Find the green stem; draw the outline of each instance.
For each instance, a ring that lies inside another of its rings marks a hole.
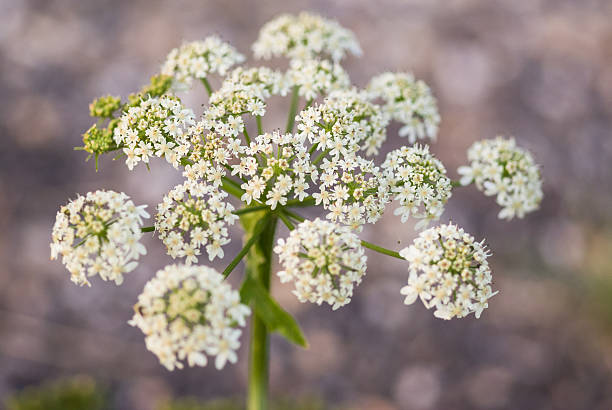
[[[313,197],[310,196],[306,197],[302,200],[295,199],[287,201],[286,207],[307,207],[315,205],[316,200]]]
[[[201,81],[206,89],[207,92],[209,97],[212,95],[213,91],[210,85],[210,84],[206,78],[202,78]]]
[[[261,116],[256,116],[256,120],[258,132],[258,135],[262,135],[263,133],[262,119]]]
[[[257,205],[253,206],[249,206],[232,212],[234,215],[241,215],[253,212],[261,211],[264,210],[269,209],[269,205]]]
[[[265,224],[261,224],[255,227],[249,238],[241,250],[238,254],[230,263],[222,273],[224,277],[227,277],[233,270],[248,252],[253,245],[259,238],[262,232],[266,226]]]
[[[299,100],[298,86],[294,86],[292,91],[291,102],[287,122],[286,133],[290,133],[293,132],[294,125],[297,108]]]
[[[397,252],[372,243],[362,240],[361,240],[361,245],[367,248],[386,255],[394,257],[399,259],[406,260]],[[299,222],[304,222],[305,218],[287,209],[283,209],[280,215],[281,219],[290,230],[293,230],[293,225],[290,221],[286,222],[283,216],[288,216]]]
[[[282,211],[278,212],[278,215],[283,222],[287,227],[291,231],[295,229],[295,227],[292,222],[291,222],[287,216],[287,212],[284,210],[280,210]]]
[[[268,380],[269,340],[268,331],[256,308],[253,307],[249,361],[249,372],[247,410],[266,410],[268,406]],[[277,220],[276,215],[263,212],[253,213],[241,216],[241,221],[249,239],[246,244],[255,236],[255,230],[263,226],[262,231],[258,238],[248,252],[246,260],[246,274],[259,281],[268,292],[270,288],[271,259],[274,242],[274,236]]]
[[[398,252],[379,246],[363,240],[361,240],[361,242],[362,246],[380,253],[383,254],[397,258],[403,260],[405,260]]]
[[[156,229],[155,228],[154,226],[146,226],[148,227],[143,227],[141,228],[141,232],[145,233],[146,232],[152,232]]]
[[[244,128],[243,134],[244,134],[247,145],[249,145],[250,147],[251,141],[251,140],[246,128],[246,125]]]

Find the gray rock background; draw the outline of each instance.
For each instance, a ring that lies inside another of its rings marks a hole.
[[[61,263],[48,261],[48,243],[56,209],[77,193],[102,188],[124,191],[151,209],[181,177],[159,160],[149,174],[143,167],[129,173],[124,165],[104,158],[99,173],[73,147],[80,144],[80,134],[91,125],[86,104],[102,94],[124,95],[139,88],[159,67],[168,51],[182,42],[217,33],[247,55],[261,25],[280,12],[314,11],[336,19],[357,34],[365,53],[361,59],[349,58],[345,66],[356,84],[365,85],[370,77],[384,70],[409,70],[432,85],[443,119],[439,140],[432,148],[454,176],[471,142],[501,133],[515,135],[520,144],[531,149],[542,167],[546,195],[540,212],[510,223],[498,220],[496,204],[472,188],[456,189],[445,216],[487,241],[495,256],[491,258],[498,294],[481,318],[441,322],[421,306],[403,306],[399,289],[407,278],[403,264],[370,253],[370,268],[352,303],[339,311],[299,303],[278,283],[274,292],[283,305],[296,314],[312,347],[305,352],[275,337],[272,344],[271,382],[273,394],[320,396],[331,404],[357,409],[612,409],[612,3],[605,0],[520,0],[238,1],[2,0],[0,10],[0,398],[33,383],[87,373],[112,389],[119,409],[153,409],[158,401],[170,396],[225,397],[242,395],[246,380],[246,349],[238,364],[218,372],[211,368],[166,372],[145,349],[141,333],[127,325],[136,297],[149,277],[170,260],[154,238],[147,240],[149,254],[120,288],[97,280],[91,289],[74,287]],[[411,224],[402,225],[391,215],[364,233],[365,237],[394,248],[409,243],[414,235]],[[392,127],[387,148],[402,144]],[[203,96],[186,100],[198,112]],[[237,253],[239,230],[226,254]],[[285,120],[271,112],[270,127]]]

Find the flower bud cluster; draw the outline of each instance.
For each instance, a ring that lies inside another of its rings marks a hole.
[[[516,216],[522,218],[525,214],[538,209],[543,196],[542,189],[542,182],[538,167],[530,153],[516,145],[514,138],[498,137],[494,139],[476,142],[468,149],[468,159],[471,165],[459,167],[458,172],[462,175],[461,184],[466,185],[474,181],[477,188],[489,196],[496,196],[496,201],[502,208],[498,215],[500,219],[511,219]]]
[[[401,289],[401,294],[405,295],[405,305],[413,304],[419,297],[427,309],[435,308],[434,316],[448,320],[456,317],[460,318],[474,312],[477,319],[488,305],[488,299],[494,295],[491,288],[492,277],[487,260],[489,254],[483,242],[475,242],[474,237],[454,225],[448,224],[430,228],[420,233],[412,245],[400,251],[400,255],[410,262],[408,284]]]
[[[279,255],[279,259],[283,269],[277,273],[282,283],[293,281],[295,285],[294,293],[302,303],[307,302],[316,303],[320,305],[324,302],[330,304],[334,310],[350,302],[354,287],[360,283],[366,270],[366,256],[358,238],[348,227],[318,219],[311,221],[304,221],[291,231],[287,240],[279,239],[274,251]]]
[[[222,275],[212,268],[200,266],[170,265],[157,272],[156,276],[146,284],[134,308],[135,313],[129,324],[141,329],[144,334],[147,348],[157,356],[161,364],[171,371],[177,368],[183,368],[182,359],[190,366],[207,366],[208,357],[215,357],[215,368],[222,369],[228,361],[234,364],[237,360],[236,352],[240,345],[241,327],[245,327],[245,319],[250,313],[249,307],[240,303],[239,293],[231,288]]]
[[[252,47],[255,57],[267,59],[274,57],[282,56],[292,59],[308,59],[316,57],[329,57],[336,62],[341,60],[348,53],[360,56],[362,51],[353,33],[340,25],[336,22],[310,13],[303,12],[296,16],[285,14],[279,16],[264,25],[261,29],[257,40]]]
[[[202,41],[196,41],[183,44],[181,47],[173,49],[168,55],[161,69],[162,74],[168,75],[174,78],[174,88],[181,90],[190,89],[193,79],[206,79],[210,74],[215,73],[223,75],[234,65],[244,61],[244,56],[238,53],[236,49],[216,36],[211,36]]]
[[[146,254],[146,250],[140,242],[142,219],[150,217],[144,209],[147,205],[135,206],[126,194],[112,191],[98,190],[76,198],[60,208],[52,231],[51,260],[62,256],[62,262],[71,274],[71,280],[78,285],[90,285],[89,277],[98,275],[105,281],[110,280],[119,285],[123,282],[123,274],[132,271],[137,265],[136,260],[142,255]]]
[[[409,143],[413,144],[418,139],[428,139],[436,141],[440,119],[436,101],[426,83],[420,80],[416,80],[411,73],[395,73],[387,72],[373,78],[368,87],[374,98],[380,98],[384,101],[383,110],[390,115],[392,119],[405,125],[399,130],[399,135],[408,137]]]
[[[227,193],[214,186],[189,180],[175,187],[166,195],[158,206],[155,224],[155,228],[160,238],[167,248],[168,253],[172,258],[183,257],[187,265],[198,262],[198,257],[201,253],[200,248],[205,247],[211,262],[215,257],[224,258],[224,252],[222,247],[230,242],[228,229],[228,225],[232,225],[238,217],[232,213],[234,207],[226,201]]]
[[[126,164],[131,171],[140,161],[148,164],[151,157],[163,157],[176,168],[180,167],[180,159],[188,153],[190,148],[189,140],[185,134],[188,128],[195,123],[194,114],[190,109],[185,109],[177,97],[169,96],[142,99],[138,104],[127,109],[121,117],[114,131],[114,140],[118,146],[123,147],[123,151],[126,156]]]
[[[430,220],[437,220],[443,212],[445,204],[450,197],[452,188],[450,179],[446,175],[446,170],[443,164],[429,152],[428,146],[419,146],[418,144],[412,147],[403,147],[390,152],[382,166],[384,176],[394,200],[398,201],[401,206],[394,210],[394,215],[401,215],[401,221],[406,222],[411,217],[422,219],[417,225],[417,229],[426,226]]]

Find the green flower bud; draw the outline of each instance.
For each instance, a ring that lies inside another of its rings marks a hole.
[[[151,76],[150,83],[142,88],[140,93],[144,95],[149,95],[152,97],[157,97],[165,94],[170,88],[172,84],[172,76],[162,74]]]
[[[104,128],[102,129],[98,128],[96,124],[92,125],[83,135],[84,150],[90,153],[97,155],[111,151],[117,148],[112,136],[111,125],[117,121],[112,121],[108,128]]]
[[[96,99],[89,105],[90,111],[90,115],[93,117],[105,118],[109,118],[113,117],[113,112],[119,109],[121,105],[121,101],[120,97],[115,97],[108,95]]]

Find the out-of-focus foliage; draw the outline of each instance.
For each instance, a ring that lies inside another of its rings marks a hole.
[[[28,387],[16,394],[8,398],[5,403],[7,410],[102,410],[108,408],[104,405],[107,403],[105,393],[93,380],[87,377],[79,377],[66,380],[50,382],[37,387]]]
[[[204,402],[193,398],[186,398],[169,401],[161,405],[157,410],[242,410],[244,406],[241,400],[231,399],[223,399]],[[328,409],[320,399],[309,397],[304,397],[299,399],[291,398],[280,398],[274,399],[270,405],[270,410],[323,410]]]

